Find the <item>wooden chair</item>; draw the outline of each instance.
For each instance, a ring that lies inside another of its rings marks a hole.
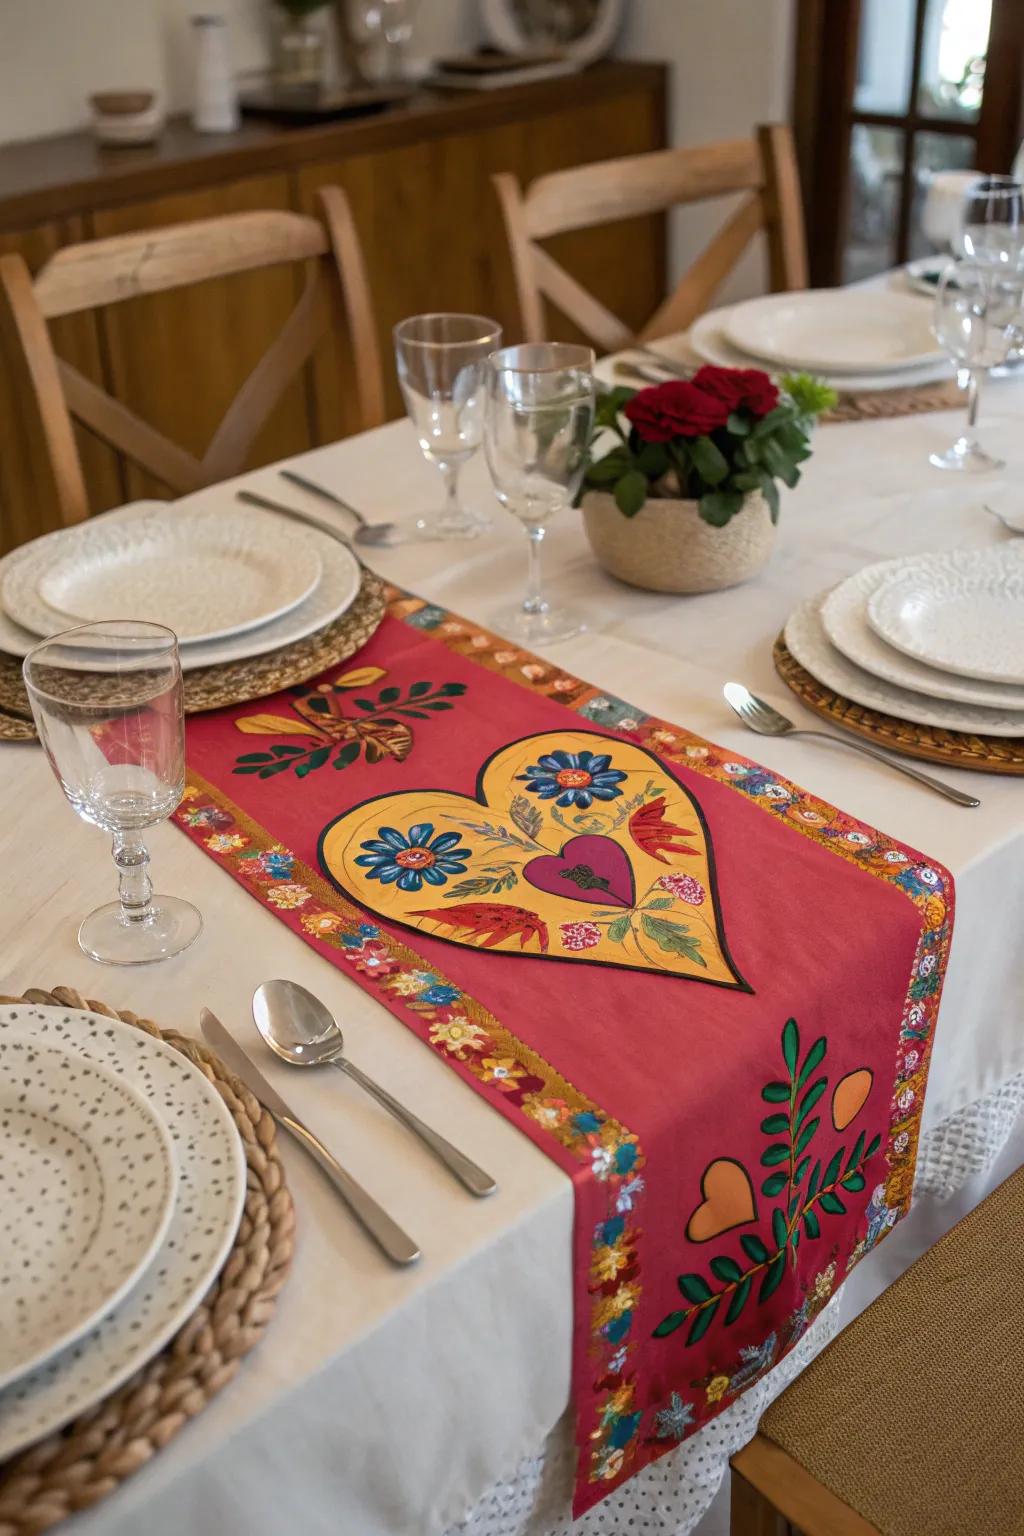
[[[552,173],[533,182],[524,195],[514,174],[502,173],[492,177],[504,215],[526,341],[541,341],[547,336],[543,300],[546,296],[602,350],[611,351],[686,329],[709,305],[715,291],[736,264],[752,237],[763,229],[767,236],[772,291],[796,290],[807,286],[806,248],[797,164],[791,130],[782,124],[760,127],[756,139],[726,141],[699,147],[664,150]],[[742,191],[750,193],[638,334],[584,288],[536,242],[558,234],[661,211],[677,206]]]
[[[764,1413],[756,1437],[732,1459],[731,1536],[777,1536],[795,1526],[804,1536],[1019,1536],[1024,1529],[1024,1224],[1024,1169],[1019,1169],[858,1316]]]
[[[252,443],[289,383],[307,362],[323,331],[345,313],[355,358],[354,381],[364,429],[386,420],[381,363],[363,256],[347,198],[338,187],[324,187],[317,193],[323,220],[282,210],[247,212],[68,246],[58,251],[32,278],[21,255],[0,255],[0,360],[17,375],[19,398],[36,414],[61,522],[66,526],[85,519],[90,512],[72,417],[180,495],[240,472]],[[305,285],[292,312],[231,403],[201,458],[187,452],[55,353],[46,321],[134,298],[276,265],[306,262]]]

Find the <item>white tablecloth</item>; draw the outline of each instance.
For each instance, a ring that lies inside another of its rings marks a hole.
[[[413,1272],[391,1270],[357,1231],[303,1155],[284,1149],[299,1220],[297,1261],[270,1331],[232,1386],[118,1494],[72,1523],[75,1536],[205,1536],[226,1531],[273,1536],[295,1527],[307,1536],[425,1536],[460,1521],[484,1492],[538,1451],[569,1402],[571,1185],[552,1163],[381,1008],[287,930],[172,827],[156,828],[151,841],[157,887],[187,895],[203,909],[207,929],[192,950],[166,965],[137,971],[102,968],[84,959],[74,943],[77,919],[112,892],[112,869],[104,840],[73,817],[36,747],[0,749],[2,887],[0,937],[4,991],[60,982],[189,1030],[205,1002],[250,1046],[249,995],[264,977],[289,974],[319,992],[344,1021],[353,1057],[500,1177],[500,1194],[485,1203],[470,1199],[386,1117],[343,1080],[263,1065],[345,1162],[420,1241],[426,1257]],[[779,544],[769,569],[745,588],[681,600],[625,589],[597,569],[574,513],[553,527],[545,554],[552,592],[586,609],[592,631],[552,652],[553,659],[622,698],[756,757],[848,811],[928,851],[956,874],[959,912],[924,1121],[931,1128],[1024,1070],[1024,985],[1018,954],[1024,923],[1024,784],[941,770],[983,797],[980,810],[960,810],[855,755],[812,742],[752,740],[724,707],[720,685],[734,676],[811,723],[773,674],[771,643],[796,601],[878,557],[943,546],[992,544],[1005,536],[980,505],[1000,480],[944,477],[926,464],[927,451],[950,441],[959,419],[936,415],[822,429],[801,488],[785,496]],[[383,574],[483,623],[524,575],[524,533],[495,506],[494,533],[473,544],[407,546],[376,555]],[[300,463],[374,515],[409,515],[439,495],[405,422],[307,455]],[[1019,467],[1024,384],[994,387],[986,403],[985,439]],[[467,501],[493,506],[482,462],[464,473]],[[265,469],[246,483],[297,503],[304,497]],[[219,502],[221,487],[192,499]]]

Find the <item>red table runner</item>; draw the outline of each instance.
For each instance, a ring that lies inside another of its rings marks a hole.
[[[853,1265],[891,1230],[909,1206],[928,1060],[953,920],[953,880],[942,867],[751,762],[629,706],[422,600],[392,590],[388,617],[355,662],[303,688],[187,721],[188,788],[176,819],[190,836],[305,940],[388,1007],[565,1169],[575,1184],[573,1381],[579,1455],[574,1511],[581,1513],[637,1470],[700,1428],[773,1366],[798,1340]]]

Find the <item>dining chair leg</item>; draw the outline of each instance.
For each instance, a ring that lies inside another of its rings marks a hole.
[[[731,1479],[730,1536],[787,1536],[792,1528],[767,1499],[737,1471],[733,1469]]]

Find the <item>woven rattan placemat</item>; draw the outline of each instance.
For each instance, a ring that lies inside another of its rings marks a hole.
[[[243,1143],[247,1166],[247,1193],[239,1229],[225,1264],[195,1313],[159,1354],[109,1397],[61,1430],[0,1466],[0,1536],[34,1536],[111,1493],[162,1448],[235,1376],[242,1358],[255,1346],[269,1323],[292,1261],[294,1214],[277,1148],[273,1118],[205,1046],[126,1011],[119,1012],[66,986],[48,990],[30,989],[22,997],[0,996],[0,1003],[22,1002],[86,1010],[118,1019],[166,1042],[192,1062],[217,1089],[227,1105]]]
[[[1007,738],[976,735],[917,724],[864,707],[825,687],[794,659],[780,634],[774,645],[773,660],[780,677],[804,704],[835,725],[864,737],[880,747],[927,761],[955,767],[1008,775],[1024,775],[1024,738]]]
[[[381,580],[373,573],[364,569],[359,594],[351,607],[333,623],[307,637],[277,651],[231,663],[188,671],[184,675],[184,705],[187,715],[266,697],[286,687],[297,686],[329,667],[346,661],[370,639],[383,618],[385,605]],[[0,651],[0,709],[30,721],[31,712],[22,677],[21,660]],[[0,720],[0,739],[27,739],[7,734]]]
[[[826,422],[839,423],[890,418],[955,409],[963,404],[964,399],[955,380],[947,380],[925,386],[884,391],[841,394],[837,406],[822,419]]]

